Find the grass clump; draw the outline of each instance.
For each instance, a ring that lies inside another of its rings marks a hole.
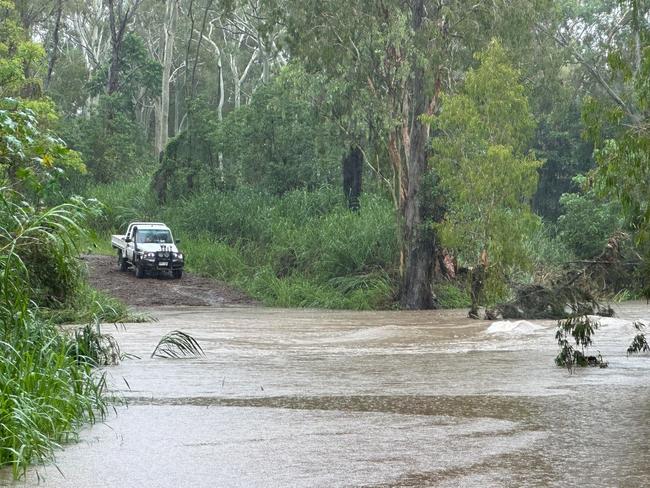
[[[61,442],[73,440],[77,430],[83,422],[94,421],[105,414],[106,408],[103,398],[105,383],[104,376],[94,374],[89,364],[77,361],[73,353],[73,341],[51,327],[30,317],[23,324],[25,328],[22,334],[16,334],[4,341],[0,341],[0,430],[0,466],[10,465],[16,478],[30,465],[51,458],[54,449]]]
[[[103,396],[105,386],[104,377],[93,372],[91,365],[76,353],[76,338],[60,332],[38,312],[38,305],[64,301],[78,284],[75,280],[74,240],[83,230],[81,225],[93,209],[83,201],[77,200],[50,208],[37,208],[26,202],[22,195],[4,188],[0,192],[0,393],[0,466],[11,466],[16,478],[32,463],[49,459],[58,444],[74,438],[76,430],[83,422],[94,421],[107,411]]]
[[[55,306],[48,308],[39,308],[38,313],[45,319],[57,324],[86,324],[94,322],[125,323],[143,322],[149,320],[145,315],[132,313],[124,303],[93,288],[83,280],[74,291],[73,295]]]

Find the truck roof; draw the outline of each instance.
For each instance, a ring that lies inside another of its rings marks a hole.
[[[168,228],[168,226],[166,226],[166,224],[158,222],[133,222],[129,224],[129,228],[131,228],[135,226],[140,227],[159,227]]]

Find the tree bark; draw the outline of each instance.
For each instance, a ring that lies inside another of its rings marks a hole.
[[[111,61],[107,81],[106,91],[109,96],[119,90],[119,73],[121,66],[121,53],[122,45],[126,31],[126,27],[135,13],[141,1],[142,0],[134,0],[133,4],[128,6],[124,12],[123,0],[107,0],[109,12],[109,23],[111,38]]]
[[[169,126],[170,86],[170,80],[174,48],[175,34],[175,27],[177,14],[178,4],[177,0],[168,0],[166,7],[166,11],[162,34],[163,66],[160,101],[156,132],[156,155],[158,156],[163,152],[168,140]]]
[[[423,199],[420,193],[423,178],[427,170],[427,164],[429,137],[429,126],[420,119],[421,115],[429,113],[431,106],[426,93],[424,68],[414,56],[410,90],[406,90],[403,103],[403,124],[401,138],[405,159],[406,170],[400,180],[400,189],[402,217],[402,249],[404,268],[400,300],[403,307],[409,309],[432,309],[434,305],[431,283],[436,245],[433,231],[423,228]],[[411,24],[413,35],[417,36],[422,27],[424,15],[424,0],[414,0],[411,6]]]
[[[479,264],[472,269],[470,274],[471,284],[470,288],[471,302],[471,307],[467,317],[474,319],[479,319],[479,308],[486,278],[486,269],[483,264]]]
[[[347,153],[343,158],[342,162],[343,184],[343,190],[348,203],[348,208],[354,211],[358,211],[360,207],[359,198],[361,194],[362,180],[362,171],[364,158],[363,153],[358,145],[352,145]]]
[[[218,119],[220,126],[223,122],[223,110],[225,99],[224,78],[223,73],[222,52],[223,51],[219,50],[218,55],[217,62],[219,82],[219,100],[217,110]],[[220,179],[223,183],[225,179],[224,172],[223,151],[218,151],[218,164]]]
[[[51,52],[49,57],[47,74],[44,83],[44,87],[46,91],[48,90],[51,80],[55,64],[58,58],[59,40],[59,36],[61,21],[63,6],[63,0],[57,0],[56,15],[52,39]]]

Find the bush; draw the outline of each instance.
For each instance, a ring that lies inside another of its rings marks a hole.
[[[564,212],[558,219],[557,224],[559,237],[575,254],[579,259],[589,259],[601,253],[607,241],[623,224],[620,207],[618,203],[606,201],[598,197],[593,189],[588,189],[580,193],[567,193],[561,197],[560,202]],[[585,177],[575,177],[576,181],[584,186]]]

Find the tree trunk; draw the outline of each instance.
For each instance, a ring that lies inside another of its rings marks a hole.
[[[401,138],[405,160],[406,171],[400,179],[400,189],[402,217],[402,251],[404,262],[404,269],[400,300],[403,307],[409,309],[431,309],[434,305],[431,283],[436,246],[435,236],[432,230],[423,228],[423,197],[420,193],[422,180],[427,170],[427,164],[429,137],[429,126],[420,120],[420,116],[427,113],[431,110],[426,94],[424,70],[415,58],[413,64],[413,73],[410,83],[410,97],[405,95],[403,105],[403,124]],[[423,0],[414,0],[411,9],[412,18],[411,25],[415,36],[419,34],[424,16]]]
[[[470,276],[471,284],[470,288],[471,306],[468,317],[474,319],[479,319],[479,308],[486,278],[486,269],[483,264],[479,264],[471,270]]]
[[[107,0],[109,15],[109,23],[111,38],[111,61],[108,76],[106,89],[108,96],[119,90],[119,73],[121,66],[121,54],[122,44],[126,32],[126,28],[142,0],[133,0],[133,5],[127,5],[126,10],[124,10],[123,0]]]
[[[57,5],[55,23],[53,33],[51,51],[48,63],[48,69],[45,81],[44,82],[44,88],[47,92],[50,84],[55,64],[58,56],[59,42],[59,35],[63,6],[63,0],[58,0]]]
[[[120,28],[121,24],[120,19],[117,18],[116,8],[114,0],[108,0],[109,12],[109,22],[111,34],[111,60],[107,80],[106,91],[109,96],[118,90],[119,84],[120,53],[124,30]],[[121,2],[120,4],[119,10],[121,10]]]
[[[175,137],[179,133],[181,121],[181,110],[182,90],[180,86],[180,82],[177,80],[174,84],[174,125],[173,136]]]
[[[163,65],[161,89],[161,93],[158,117],[156,127],[156,156],[160,155],[163,151],[168,141],[169,129],[170,84],[170,79],[174,48],[175,32],[175,28],[177,13],[177,0],[168,0],[166,8],[165,20],[162,33]]]
[[[360,207],[359,198],[361,193],[363,160],[364,160],[363,153],[358,146],[352,144],[348,153],[344,156],[342,161],[343,187],[344,193],[348,203],[348,207],[354,211],[358,211]]]
[[[223,109],[225,100],[224,79],[223,72],[222,53],[219,49],[217,62],[219,82],[219,100],[217,110],[218,119],[220,126],[223,122]],[[220,150],[218,153],[218,161],[219,173],[221,182],[225,181],[224,172],[223,154]]]

